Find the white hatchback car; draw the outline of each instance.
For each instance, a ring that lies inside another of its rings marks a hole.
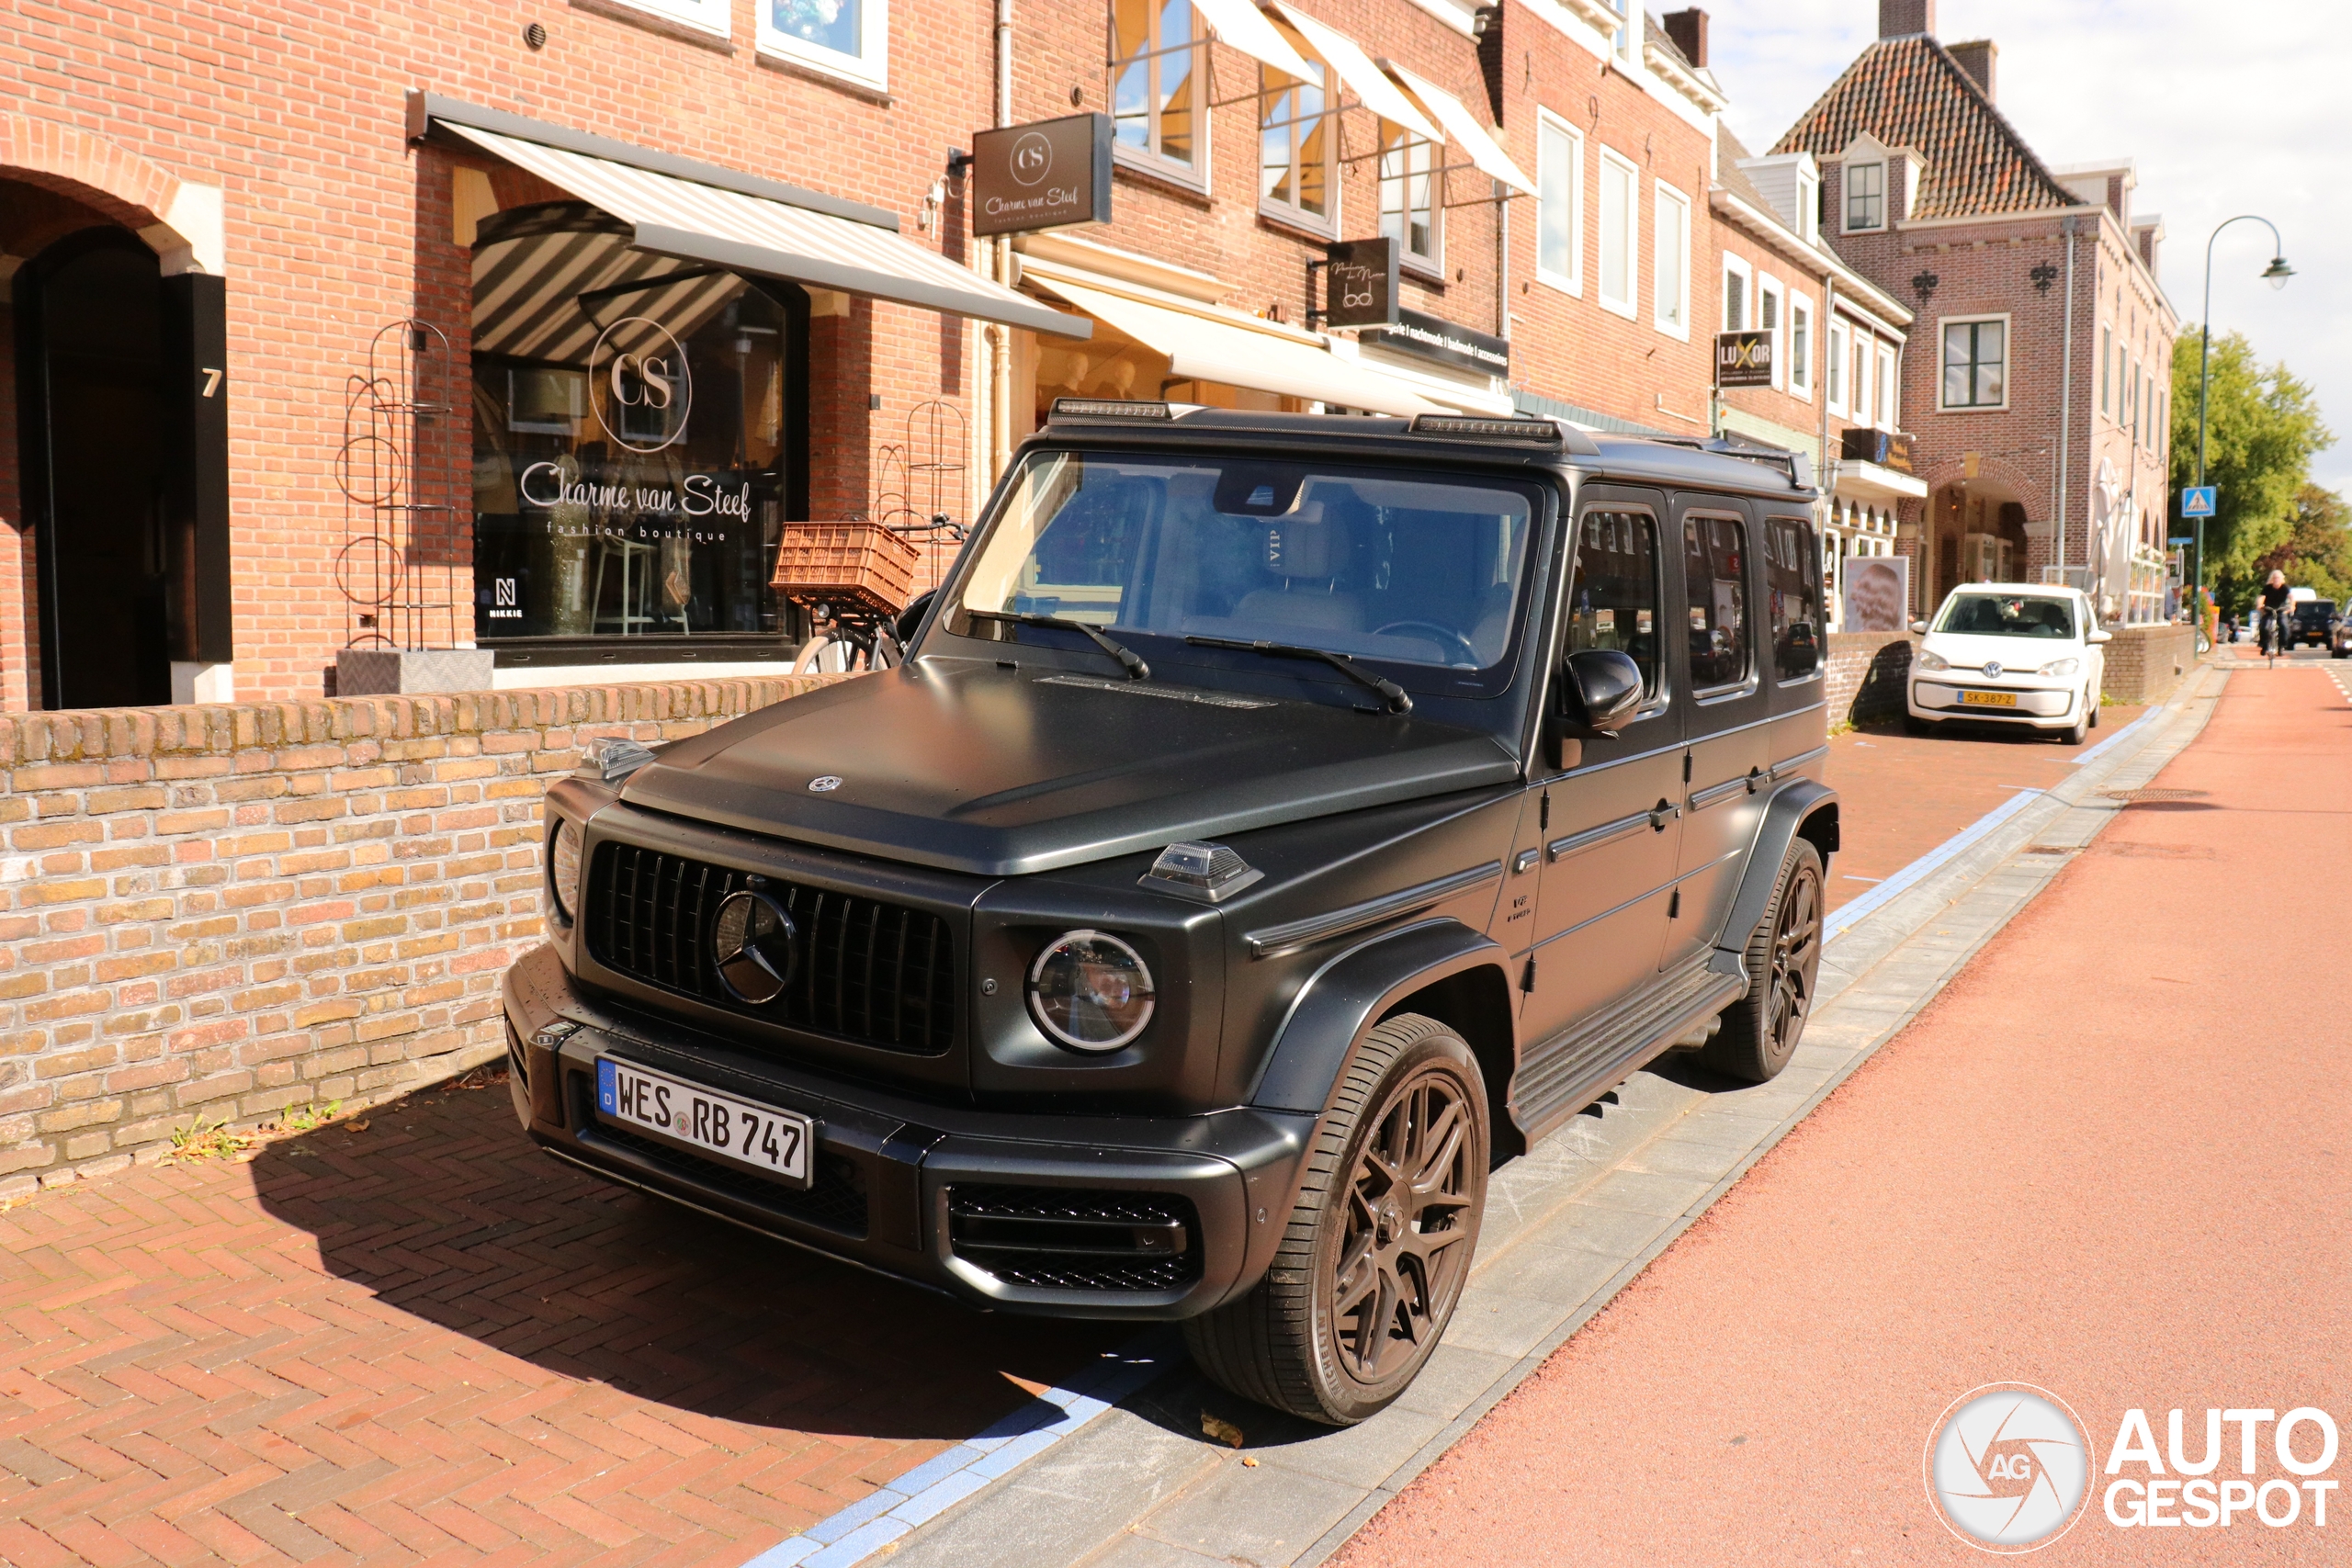
[[[2097,723],[2106,644],[2113,634],[2097,627],[2086,594],[2071,587],[1974,582],[1952,590],[1931,622],[1913,622],[1913,630],[1924,633],[1906,687],[1910,728],[1921,733],[1948,719],[1986,720],[2061,732],[2067,744],[2078,744]]]

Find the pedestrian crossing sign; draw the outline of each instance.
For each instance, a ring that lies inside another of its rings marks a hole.
[[[2197,487],[2184,487],[2180,493],[2181,502],[2181,515],[2185,518],[2210,518],[2215,514],[2217,486],[2200,486]]]

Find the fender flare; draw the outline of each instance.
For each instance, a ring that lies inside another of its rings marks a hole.
[[[1508,973],[1508,957],[1499,943],[1451,918],[1421,921],[1385,933],[1335,955],[1309,976],[1286,1013],[1249,1102],[1258,1109],[1296,1111],[1319,1117],[1326,1111],[1346,1064],[1360,1041],[1396,999],[1432,983],[1485,964]]]
[[[1719,974],[1744,976],[1747,939],[1763,919],[1774,893],[1783,861],[1806,823],[1826,811],[1835,811],[1838,798],[1836,790],[1815,779],[1799,778],[1779,788],[1769,804],[1747,859],[1747,865],[1708,968]],[[1834,828],[1830,850],[1836,850]]]

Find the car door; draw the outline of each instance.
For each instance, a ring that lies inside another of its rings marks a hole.
[[[1534,1055],[1604,1005],[1653,979],[1675,872],[1682,740],[1669,669],[1662,496],[1655,492],[1593,486],[1581,492],[1557,647],[1559,660],[1587,648],[1627,652],[1645,672],[1645,700],[1635,718],[1612,739],[1587,739],[1564,750],[1568,765],[1541,781],[1537,813],[1544,845],[1521,1031]]]
[[[1758,823],[1758,791],[1770,761],[1770,691],[1757,647],[1760,587],[1754,519],[1741,500],[1679,493],[1673,498],[1670,601],[1678,636],[1672,637],[1678,678],[1689,699],[1679,705],[1684,750],[1677,799],[1683,810],[1675,875],[1657,964],[1671,969],[1713,944],[1724,921]]]

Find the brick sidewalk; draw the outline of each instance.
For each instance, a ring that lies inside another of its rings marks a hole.
[[[519,1137],[503,1080],[478,1093],[446,1088],[375,1109],[364,1133],[331,1127],[265,1146],[252,1162],[174,1163],[45,1193],[0,1213],[0,1560],[17,1568],[77,1563],[737,1564],[1017,1407],[1030,1386],[1058,1382],[1117,1331],[986,1316],[588,1179],[543,1156]]]

